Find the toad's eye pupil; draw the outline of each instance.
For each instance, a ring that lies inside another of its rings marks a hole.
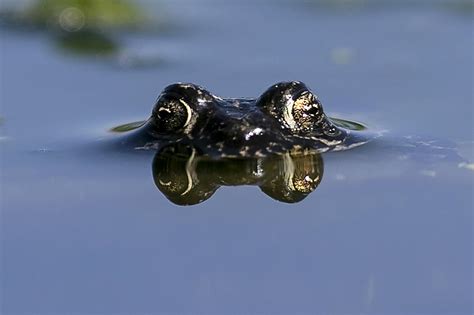
[[[158,112],[158,117],[161,119],[166,120],[170,118],[172,114],[171,113],[170,111],[166,109],[163,109]]]
[[[292,128],[301,131],[308,132],[314,129],[316,125],[321,122],[324,118],[323,110],[321,104],[318,100],[316,96],[309,92],[304,92],[297,97],[293,103],[289,103],[292,108],[292,117],[293,121],[289,121],[293,123]]]
[[[306,110],[306,113],[311,116],[317,116],[319,113],[319,107],[315,104],[311,106]]]

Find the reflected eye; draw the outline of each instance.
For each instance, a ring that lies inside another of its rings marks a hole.
[[[291,117],[294,121],[294,127],[298,129],[309,130],[313,128],[314,124],[319,122],[324,118],[323,114],[322,107],[318,100],[310,91],[305,91],[295,97],[292,105],[289,101],[288,107],[291,108]]]
[[[187,102],[180,98],[171,98],[163,96],[158,101],[153,110],[152,116],[154,123],[157,128],[156,132],[175,132],[186,129],[186,127],[190,124],[193,114],[193,110]]]

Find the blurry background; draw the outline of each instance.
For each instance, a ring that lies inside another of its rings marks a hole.
[[[472,114],[472,0],[411,0],[399,1],[377,0],[219,1],[123,1],[47,0],[37,1],[2,1],[2,7],[10,9],[4,15],[2,64],[3,84],[3,103],[27,104],[39,99],[45,94],[56,101],[27,109],[32,114],[25,117],[18,106],[8,106],[2,110],[13,128],[22,125],[30,115],[37,121],[47,121],[51,131],[64,127],[63,118],[67,113],[77,118],[73,131],[84,125],[82,121],[103,125],[105,116],[110,121],[127,120],[132,116],[143,117],[147,115],[156,96],[163,86],[176,81],[191,81],[207,87],[215,93],[226,96],[256,96],[268,86],[280,80],[303,80],[319,94],[328,111],[360,116],[364,121],[389,129],[459,138],[470,137]],[[95,115],[91,116],[88,108],[93,108]]]
[[[220,189],[212,200],[190,209],[176,208],[157,192],[151,179],[151,156],[85,152],[83,145],[103,137],[110,126],[147,118],[162,87],[177,81],[198,83],[221,97],[257,96],[271,84],[284,80],[302,80],[319,95],[328,114],[364,122],[371,128],[390,130],[394,138],[418,134],[458,144],[473,143],[473,0],[326,0],[264,1],[207,0],[139,1],[71,0],[1,1],[0,138],[2,153],[2,313],[179,313],[394,313],[472,313],[472,171],[445,162],[428,166],[424,157],[409,161],[377,159],[378,151],[346,152],[325,156],[325,175],[319,190],[297,205],[278,204],[251,187]],[[463,151],[472,158],[472,145]]]

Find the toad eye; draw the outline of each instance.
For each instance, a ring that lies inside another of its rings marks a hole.
[[[170,95],[166,95],[159,98],[153,110],[152,116],[154,124],[158,133],[163,133],[178,132],[184,130],[189,125],[194,114],[194,112],[190,105],[184,100],[178,97],[170,97]]]
[[[287,104],[287,110],[289,113],[288,118],[293,120],[295,124],[293,124],[296,129],[307,130],[312,130],[313,126],[324,118],[322,107],[320,103],[317,99],[310,91],[305,91],[292,98],[293,102],[289,101]]]
[[[303,135],[319,131],[321,125],[326,118],[321,104],[315,95],[300,81],[292,81],[290,82],[283,82],[275,84],[265,91],[257,101],[257,105],[266,113],[278,120],[281,124],[283,128],[288,129],[293,133]]]

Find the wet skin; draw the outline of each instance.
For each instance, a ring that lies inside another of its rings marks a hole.
[[[129,125],[136,131],[121,139],[121,143],[141,149],[157,149],[177,143],[191,146],[196,149],[198,154],[222,158],[259,157],[277,154],[284,154],[289,151],[308,151],[320,153],[331,150],[343,150],[364,142],[354,129],[364,128],[352,122],[329,118],[324,112],[320,100],[302,82],[292,81],[278,83],[270,87],[259,98],[221,98],[194,84],[172,84],[165,88],[156,101],[151,116],[146,122]]]

